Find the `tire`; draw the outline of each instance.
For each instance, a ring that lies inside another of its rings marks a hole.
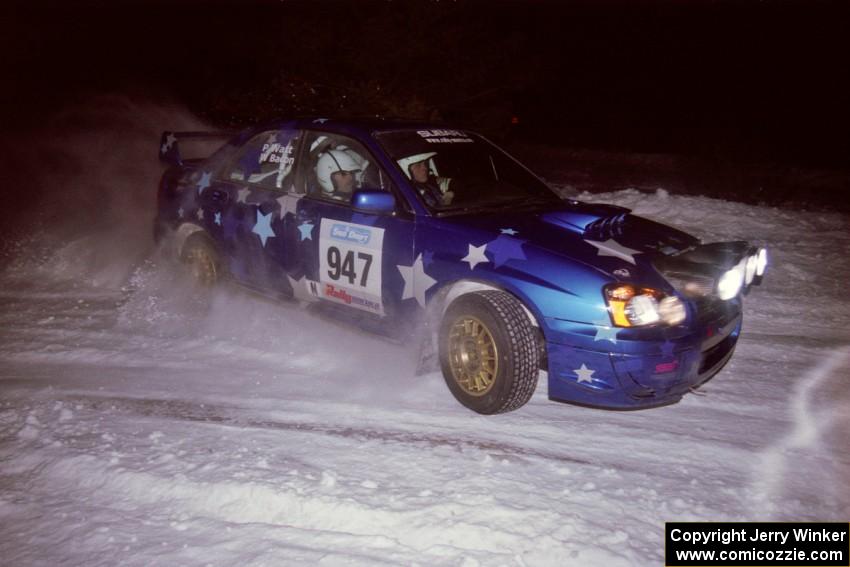
[[[461,404],[481,414],[494,414],[512,411],[527,403],[535,391],[538,379],[540,356],[537,339],[537,331],[530,321],[520,302],[510,294],[499,291],[482,291],[466,294],[456,299],[445,312],[440,326],[439,339],[439,350],[442,373],[450,391]]]
[[[219,255],[210,238],[201,232],[196,232],[187,238],[182,248],[180,257],[194,283],[202,288],[211,288],[221,280],[221,263]]]

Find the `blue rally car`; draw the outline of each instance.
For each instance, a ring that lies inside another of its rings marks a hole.
[[[163,132],[159,157],[169,165],[159,187],[155,237],[177,253],[200,285],[228,279],[270,296],[295,299],[395,338],[419,339],[437,356],[448,388],[464,406],[486,415],[520,408],[533,395],[541,369],[548,371],[548,394],[551,399],[605,408],[630,409],[672,403],[719,371],[733,353],[742,325],[742,294],[762,280],[767,262],[766,251],[741,241],[704,244],[686,233],[630,213],[626,208],[563,199],[514,159],[476,133],[434,125],[382,121],[340,121],[317,118],[278,122],[241,132],[207,158],[182,159],[179,145],[216,135],[203,132]]]

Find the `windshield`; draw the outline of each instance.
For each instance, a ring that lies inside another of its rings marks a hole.
[[[426,205],[434,212],[459,212],[524,205],[535,205],[559,202],[558,196],[536,177],[500,149],[474,134],[459,130],[423,129],[380,132],[375,136],[389,155],[415,188]]]

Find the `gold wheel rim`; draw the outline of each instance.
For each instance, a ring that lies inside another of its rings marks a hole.
[[[187,262],[189,266],[191,275],[196,282],[204,286],[211,286],[216,282],[217,276],[217,272],[215,259],[209,251],[201,247],[194,247],[187,253]]]
[[[496,343],[486,325],[480,320],[471,316],[464,316],[456,320],[451,327],[449,333],[449,358],[452,374],[455,381],[464,392],[472,396],[484,396],[493,388],[498,371],[498,351]]]

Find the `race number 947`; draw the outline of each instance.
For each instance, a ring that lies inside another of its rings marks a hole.
[[[356,252],[349,250],[343,254],[336,246],[330,246],[327,250],[328,276],[337,282],[341,277],[347,278],[349,285],[355,285],[359,275],[359,282],[356,284],[362,287],[367,287],[369,273],[373,258],[372,254],[364,252]]]

